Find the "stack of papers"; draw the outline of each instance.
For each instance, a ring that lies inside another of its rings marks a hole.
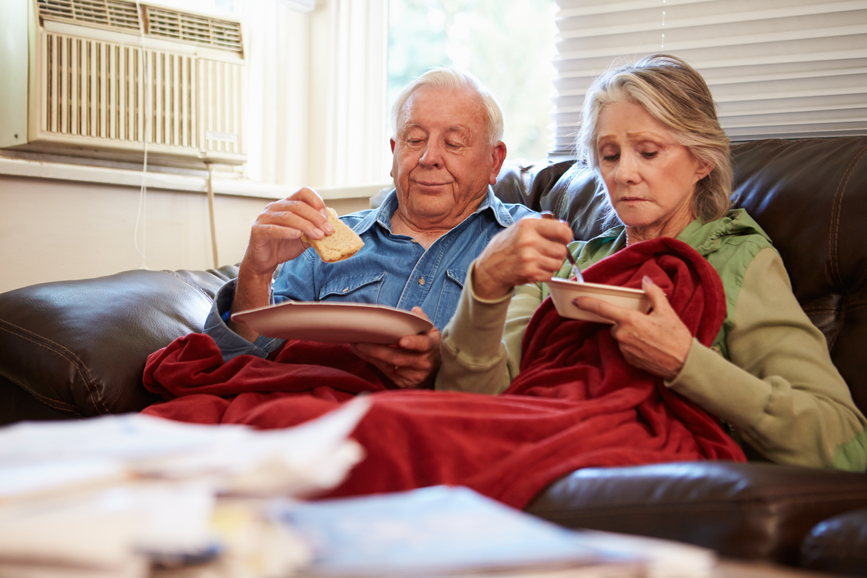
[[[438,486],[393,494],[310,502],[286,503],[274,506],[275,515],[283,520],[309,544],[313,553],[313,561],[300,574],[311,578],[349,578],[436,576],[463,577],[491,576],[560,578],[565,577],[606,578],[612,577],[699,578],[711,576],[716,559],[714,553],[706,549],[668,541],[589,531],[573,531],[511,508],[466,488]]]
[[[236,576],[282,576],[310,560],[309,548],[284,525],[272,523],[260,514],[262,501],[278,496],[305,497],[336,487],[363,456],[362,448],[348,437],[369,408],[369,400],[361,396],[333,412],[295,428],[261,431],[245,427],[185,424],[137,414],[98,417],[79,421],[21,423],[0,428],[0,576],[147,577],[152,564],[170,564],[209,559],[218,555],[235,563]],[[251,532],[272,549],[265,551],[250,542]],[[244,559],[255,560],[256,572],[244,567]]]

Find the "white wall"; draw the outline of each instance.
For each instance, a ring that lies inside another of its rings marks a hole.
[[[26,177],[0,175],[0,292],[37,283],[94,277],[142,267],[143,260],[137,251],[134,239],[140,191],[134,187],[94,184]],[[207,194],[148,189],[146,199],[145,255],[149,269],[205,269],[213,266]],[[246,247],[250,226],[270,199],[224,195],[216,195],[215,200],[215,217],[220,265],[238,263]],[[341,214],[368,208],[368,198],[327,200]]]

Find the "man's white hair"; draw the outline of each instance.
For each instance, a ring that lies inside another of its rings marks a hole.
[[[391,114],[391,128],[396,139],[400,115],[407,101],[414,92],[423,87],[433,87],[445,89],[458,90],[468,89],[473,91],[481,97],[487,117],[487,138],[490,145],[494,145],[503,139],[504,127],[502,111],[493,94],[471,73],[451,67],[433,68],[407,85],[398,96],[392,107]]]

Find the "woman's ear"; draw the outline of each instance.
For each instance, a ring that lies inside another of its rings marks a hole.
[[[698,164],[696,172],[696,183],[702,179],[710,174],[715,167],[715,163],[711,161],[704,161],[698,158]]]

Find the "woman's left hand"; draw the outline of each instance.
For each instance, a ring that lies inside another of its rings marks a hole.
[[[652,309],[649,314],[645,314],[613,305],[597,299],[582,297],[576,299],[572,302],[580,308],[609,319],[614,322],[611,332],[627,362],[635,366],[668,380],[677,376],[683,366],[692,343],[692,335],[669,304],[661,288],[645,277],[641,286],[651,301]]]

